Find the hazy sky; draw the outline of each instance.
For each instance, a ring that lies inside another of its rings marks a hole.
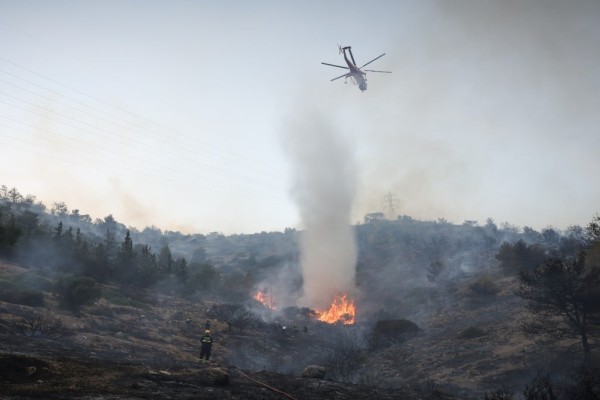
[[[112,213],[120,222],[140,228],[150,225],[189,232],[253,233],[301,226],[300,215],[293,198],[292,170],[287,140],[291,122],[318,116],[349,146],[356,174],[351,223],[361,221],[366,212],[385,211],[384,195],[392,193],[396,212],[422,219],[444,218],[457,224],[469,218],[484,223],[486,218],[539,229],[549,226],[585,225],[600,209],[600,1],[455,0],[359,1],[56,1],[0,0],[0,183],[34,195],[48,205],[59,200],[97,219]],[[351,45],[357,62],[361,65],[384,52],[388,54],[368,67],[393,71],[393,74],[368,74],[369,89],[363,93],[350,83],[328,81],[343,72],[319,62],[344,63],[336,44]],[[307,133],[306,138],[319,147],[319,135]]]

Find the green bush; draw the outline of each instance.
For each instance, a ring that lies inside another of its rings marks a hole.
[[[0,280],[0,300],[10,303],[34,307],[44,306],[44,296],[43,292],[18,285],[12,282],[4,280]]]
[[[61,279],[57,284],[57,293],[61,299],[61,306],[66,309],[73,311],[78,311],[83,306],[91,304],[101,296],[102,292],[100,287],[94,279],[87,277],[71,277],[73,278]]]
[[[101,296],[111,303],[116,305],[133,307],[138,308],[145,308],[148,306],[144,302],[135,298],[127,296],[120,291],[116,290],[104,290]]]
[[[48,292],[52,290],[53,284],[51,280],[40,275],[36,273],[30,272],[26,272],[15,276],[10,280],[19,286],[23,286],[35,290],[45,291]]]

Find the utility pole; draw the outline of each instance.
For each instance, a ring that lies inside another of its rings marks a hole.
[[[396,218],[395,208],[398,204],[400,200],[394,199],[393,193],[389,192],[384,196],[384,202],[385,208],[388,212],[388,217],[391,221],[392,220]]]

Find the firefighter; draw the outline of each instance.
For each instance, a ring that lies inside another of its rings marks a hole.
[[[204,334],[201,339],[201,343],[200,360],[206,363],[208,363],[210,358],[213,340],[213,338],[210,333],[210,330],[206,329]]]

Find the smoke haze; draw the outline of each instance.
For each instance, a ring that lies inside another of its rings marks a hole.
[[[391,192],[399,202],[398,213],[419,218],[444,218],[457,222],[467,219],[483,221],[488,217],[542,228],[547,224],[565,227],[572,223],[584,224],[594,211],[599,193],[599,186],[590,183],[589,169],[599,142],[595,112],[600,104],[597,48],[600,31],[597,21],[600,3],[593,1],[570,3],[551,1],[460,1],[423,3],[398,34],[396,43],[385,48],[388,54],[375,65],[395,72],[389,76],[367,75],[370,83],[368,94],[377,101],[363,103],[365,115],[369,116],[368,136],[361,145],[367,155],[361,165],[363,193],[357,199],[357,218],[367,212],[381,210],[384,193]],[[571,209],[590,210],[575,219],[559,206],[570,203]],[[427,28],[416,35],[414,23]]]
[[[540,229],[549,225],[559,228],[586,223],[597,210],[600,194],[595,173],[600,168],[598,118],[600,103],[600,23],[600,4],[597,0],[415,1],[383,1],[370,8],[358,1],[291,4],[275,1],[267,7],[214,5],[180,1],[174,8],[158,1],[146,6],[142,17],[136,10],[90,3],[78,8],[40,2],[34,13],[22,2],[2,2],[0,26],[1,46],[0,145],[10,148],[0,160],[1,183],[38,196],[43,202],[63,201],[96,218],[112,214],[127,224],[141,228],[151,225],[194,232],[250,233],[296,227],[297,209],[288,197],[287,161],[280,145],[280,121],[290,111],[284,100],[307,88],[322,115],[334,118],[336,131],[352,132],[358,176],[352,208],[352,223],[361,222],[366,213],[384,211],[384,195],[392,193],[396,213],[429,220],[443,218],[453,222],[492,219]],[[367,66],[393,74],[368,73],[369,86],[365,94],[343,80],[328,81],[342,71],[319,63],[345,64],[336,44],[351,45],[359,66],[385,52],[386,56]],[[129,199],[114,202],[125,188]],[[122,189],[116,192],[111,179],[118,179]],[[197,24],[198,15],[205,15],[205,23]]]
[[[288,120],[284,135],[284,145],[290,159],[292,178],[292,196],[298,207],[302,226],[304,230],[301,237],[301,260],[304,284],[304,296],[297,304],[322,309],[329,305],[336,293],[352,291],[355,287],[354,281],[356,258],[356,246],[350,221],[355,192],[357,174],[352,146],[347,139],[334,129],[317,110],[304,110],[298,112],[295,117]]]

